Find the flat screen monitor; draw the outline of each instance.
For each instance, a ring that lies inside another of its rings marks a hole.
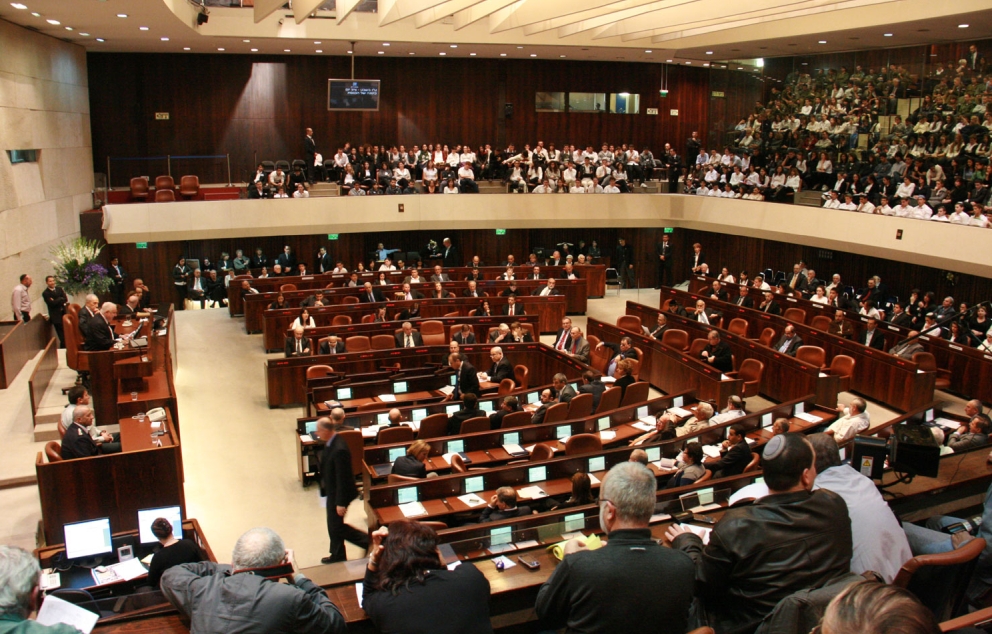
[[[109,517],[94,520],[65,524],[64,529],[66,556],[69,560],[91,557],[113,552]]]
[[[315,432],[317,429],[317,421],[309,421],[305,423],[305,433],[309,434]]]
[[[585,519],[583,514],[577,514],[566,515],[564,518],[565,532],[573,532],[583,530],[585,527]]]
[[[389,423],[388,412],[385,412],[377,414],[376,421],[377,425],[388,425]]]
[[[605,456],[597,456],[589,459],[588,468],[589,473],[600,471],[604,471],[606,468],[605,460]]]
[[[531,392],[527,394],[527,404],[533,404],[539,402],[540,396],[538,392]]]
[[[138,522],[140,543],[145,544],[157,542],[158,540],[151,531],[152,523],[159,518],[164,518],[170,522],[172,526],[173,534],[177,540],[183,537],[181,522],[182,524],[181,510],[179,506],[167,507],[148,509],[138,511]]]
[[[408,392],[408,385],[407,381],[397,381],[393,383],[394,387],[394,394],[402,394]]]
[[[684,399],[682,396],[678,396],[673,399],[673,404],[672,402],[673,407],[682,407],[684,403]]]
[[[328,111],[379,111],[380,80],[328,79]]]
[[[639,418],[643,418],[648,416],[649,415],[649,411],[647,406],[642,406],[637,409],[637,417]]]
[[[571,425],[562,425],[556,427],[555,432],[555,437],[560,440],[569,437],[571,434]]]
[[[605,416],[598,419],[597,424],[598,430],[602,431],[610,428],[611,424],[610,416]]]
[[[450,374],[449,385],[452,386],[452,387],[456,385],[457,381],[457,376],[456,374],[452,374],[451,376]]]
[[[496,546],[511,543],[512,541],[512,527],[508,526],[506,527],[496,528],[491,530],[491,545]]]
[[[542,482],[547,480],[547,466],[539,466],[537,467],[532,467],[528,469],[528,483]]]
[[[484,401],[479,404],[479,408],[484,411],[490,414],[494,412],[494,406],[492,401]]]
[[[648,458],[649,462],[655,462],[661,459],[661,451],[659,447],[650,447],[645,450]]]
[[[460,409],[460,405],[456,404],[453,404],[451,405],[446,406],[446,413],[449,417]]]
[[[805,410],[805,404],[804,402],[800,402],[795,404],[794,411],[794,415],[804,414]]]
[[[503,439],[503,445],[510,445],[519,444],[520,440],[520,436],[518,432],[513,432],[504,434]]]
[[[352,398],[352,390],[349,386],[348,388],[337,388],[337,400],[341,401],[342,400],[348,400]]]
[[[425,408],[418,408],[413,410],[411,415],[412,421],[417,422],[421,421],[428,416],[428,410]]]
[[[405,487],[397,490],[397,504],[404,504],[418,501],[418,487]]]
[[[395,448],[390,448],[388,452],[388,458],[390,463],[394,462],[400,457],[406,454],[406,448],[402,447]]]
[[[484,490],[484,476],[473,476],[464,479],[465,493],[467,494],[480,492]]]
[[[464,452],[464,440],[453,440],[447,442],[447,453],[460,453]]]
[[[767,413],[762,415],[761,427],[766,428],[771,427],[773,423],[773,417],[772,413]]]

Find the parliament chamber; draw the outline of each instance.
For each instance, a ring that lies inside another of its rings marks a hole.
[[[901,632],[992,631],[992,9],[976,0],[936,8],[918,0],[799,3],[752,2],[708,16],[664,2],[112,0],[69,8],[56,0],[26,0],[0,7],[0,258],[14,313],[0,322],[0,585],[39,584],[12,563],[23,550],[40,570],[40,594],[22,591],[0,618],[44,620],[44,597],[76,604],[92,631]],[[59,249],[79,239],[97,245],[92,261],[78,264],[113,279],[94,293],[66,276]],[[426,539],[429,561],[404,587],[400,540],[405,530]],[[912,199],[912,210],[962,207],[968,217],[926,224],[881,200]],[[624,560],[621,550],[666,559],[668,568]],[[830,203],[846,193],[880,211]],[[858,592],[877,594],[876,604],[853,603]],[[450,582],[442,601],[430,576]]]

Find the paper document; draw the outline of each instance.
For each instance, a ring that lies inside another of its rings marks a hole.
[[[483,372],[477,372],[477,377],[480,382],[489,382],[489,376],[487,373]]]
[[[528,453],[525,449],[518,444],[504,444],[503,447],[504,450],[511,455],[522,455]]]
[[[410,427],[416,431],[419,431],[420,427],[420,421],[410,421],[408,422],[403,422],[400,424],[406,426]]]
[[[512,543],[504,543],[506,544],[492,545],[486,549],[492,554],[497,554],[501,553],[515,550],[516,546]]]
[[[709,537],[712,530],[711,528],[703,527],[681,523],[679,526],[695,534],[701,538],[704,545],[707,545],[709,541]]]
[[[664,521],[671,519],[671,515],[664,513],[658,513],[651,516],[649,523],[654,523]]]
[[[541,544],[536,540],[523,540],[525,541],[516,542],[517,549],[525,549],[537,547]]]
[[[589,478],[592,485],[597,485],[601,484],[601,482],[599,478],[592,474],[587,474]]]
[[[512,561],[508,558],[502,555],[494,560],[494,565],[496,561],[501,561],[503,565],[504,570],[511,568],[517,565],[516,563]],[[512,546],[512,544],[509,545]]]
[[[399,505],[398,507],[406,518],[427,515],[427,512],[423,505],[419,502],[410,502],[408,503]]]
[[[721,381],[730,380],[731,377],[730,377],[725,374],[721,373]]]
[[[655,423],[650,423],[639,421],[630,425],[639,430],[647,432],[654,431],[656,427]]]
[[[396,402],[396,396],[393,394],[383,394],[378,397],[381,401],[386,402]]]
[[[656,417],[648,415],[650,416],[643,416],[638,418],[638,421],[649,425],[653,428],[657,421]]]
[[[688,509],[689,512],[696,513],[701,513],[707,511],[721,508],[721,504],[712,503],[710,504],[699,505]]]
[[[616,380],[614,377],[610,376],[602,376],[601,378],[601,382],[605,384],[611,384],[615,382]]]
[[[47,596],[44,601],[36,619],[39,624],[51,626],[61,623],[74,627],[85,634],[89,634],[93,629],[98,619],[99,615],[54,596]]]
[[[748,444],[748,446],[752,446],[754,445],[756,441],[754,439],[746,437],[745,439]]]
[[[361,608],[363,607],[364,591],[364,586],[362,582],[355,583],[355,585],[358,602],[359,607]]]
[[[758,482],[747,485],[736,492],[729,498],[728,503],[731,506],[743,499],[752,498],[756,500],[768,495],[769,491],[767,485],[762,482]]]
[[[474,494],[465,494],[467,495],[458,496],[457,500],[458,499],[468,506],[473,508],[479,506],[485,505],[486,504],[485,500]]]
[[[939,426],[947,429],[956,430],[962,426],[962,422],[956,421],[949,419],[941,417],[936,417],[933,422]]]
[[[683,408],[679,407],[673,407],[666,410],[670,413],[678,417],[682,418],[691,416],[692,412]]]
[[[548,494],[541,489],[541,487],[535,485],[522,488],[517,490],[517,493],[520,498],[527,499],[540,499],[548,496]]]
[[[819,375],[820,378],[824,378],[830,376],[826,373],[820,372]]]
[[[703,445],[703,452],[706,457],[715,458],[720,458],[720,447],[717,445]]]
[[[460,560],[455,560],[457,561],[452,562],[446,566],[449,571],[453,570],[462,564]]]
[[[660,460],[653,463],[656,467],[662,470],[668,471],[676,468],[676,460],[668,458],[664,458]]]
[[[446,386],[439,388],[438,392],[439,391],[444,394],[447,395],[453,394],[454,390],[454,386],[450,386]]]
[[[611,441],[615,439],[617,435],[615,431],[605,430],[599,432],[600,437],[602,441]]]
[[[378,425],[369,425],[371,426],[362,427],[361,431],[363,438],[375,438],[380,428]]]
[[[821,422],[824,418],[817,416],[813,415],[806,412],[796,413],[795,416],[800,419],[807,422],[812,423],[816,423]]]
[[[308,434],[300,434],[299,437],[301,442],[303,443],[307,443],[313,441],[312,437]]]

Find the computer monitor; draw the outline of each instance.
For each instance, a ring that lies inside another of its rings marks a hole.
[[[571,425],[562,425],[556,427],[555,432],[555,437],[560,440],[569,437],[571,434]]]
[[[458,404],[454,404],[450,405],[446,405],[446,413],[449,417],[450,416],[459,410],[461,406]]]
[[[526,395],[526,402],[529,404],[533,404],[539,402],[540,398],[539,392],[531,392]]]
[[[762,428],[767,428],[772,426],[773,422],[773,417],[772,413],[767,413],[762,415],[762,419],[761,424]]]
[[[474,476],[465,478],[464,483],[466,494],[479,492],[484,490],[484,476]]]
[[[649,462],[655,462],[661,459],[661,452],[660,447],[650,447],[645,450],[648,458]]]
[[[643,418],[649,416],[649,411],[647,406],[642,406],[638,408],[636,413],[638,418]]]
[[[179,506],[157,508],[138,510],[138,517],[139,537],[140,543],[145,544],[157,542],[158,540],[151,531],[151,526],[154,521],[159,518],[163,518],[169,521],[172,526],[173,534],[176,539],[182,539],[183,535],[181,523],[182,523],[181,510]]]
[[[405,487],[397,490],[397,504],[404,504],[420,501],[418,499],[418,487]]]
[[[66,552],[66,558],[71,560],[92,557],[113,552],[110,524],[109,518],[101,518],[93,520],[64,524],[64,532]]]
[[[797,415],[805,413],[805,404],[804,402],[800,402],[795,404],[794,409],[794,415]]]
[[[507,526],[493,529],[492,528],[490,537],[492,546],[495,546],[512,543],[512,526]]]
[[[585,516],[581,513],[576,514],[572,514],[564,516],[564,527],[566,532],[573,532],[583,530],[585,527]]]
[[[376,422],[379,425],[389,425],[389,416],[388,412],[377,413]]]
[[[590,473],[598,471],[602,471],[606,470],[605,456],[597,456],[589,459],[588,470]]]
[[[483,411],[491,414],[494,412],[494,408],[493,401],[487,400],[479,403],[479,408]]]
[[[598,419],[597,424],[598,431],[602,431],[610,428],[611,424],[611,420],[609,416],[605,416]]]
[[[547,466],[539,466],[537,467],[530,467],[528,470],[528,483],[542,482],[547,480]]]
[[[415,422],[419,422],[428,416],[428,410],[425,408],[419,408],[412,410],[411,419]]]
[[[317,420],[313,421],[307,421],[305,424],[305,434],[309,434],[317,431]]]
[[[520,440],[520,436],[518,432],[511,432],[503,435],[503,444],[506,445],[515,444],[519,444]]]
[[[407,381],[397,381],[393,383],[394,389],[394,394],[402,394],[408,392],[408,385]]]
[[[388,452],[388,458],[390,463],[394,462],[400,457],[406,454],[406,448],[402,447],[395,448],[390,448]]]
[[[447,442],[447,453],[460,453],[464,452],[464,440],[453,440]]]
[[[456,385],[457,381],[457,375],[453,373],[450,377],[449,381],[449,385],[453,387]]]
[[[338,388],[336,392],[337,392],[337,400],[341,401],[342,400],[348,400],[352,398],[352,389],[349,387],[345,388]]]

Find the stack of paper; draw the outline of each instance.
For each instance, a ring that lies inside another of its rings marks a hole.
[[[656,417],[650,416],[644,416],[639,418],[638,420],[643,423],[650,425],[654,427],[656,423]]]
[[[602,383],[607,384],[611,384],[615,382],[616,380],[614,377],[610,376],[602,376],[601,379]]]
[[[454,391],[454,386],[446,386],[439,388],[440,392],[446,395],[452,394]]]
[[[377,425],[369,425],[361,428],[363,438],[375,438],[380,430],[381,426]]]
[[[681,523],[679,526],[695,534],[701,538],[704,545],[708,544],[710,535],[712,528],[698,526]]]
[[[391,394],[382,394],[378,397],[380,401],[387,402],[396,402],[396,395],[389,393]]]
[[[100,615],[53,596],[47,596],[43,602],[36,619],[39,624],[49,626],[63,623],[77,629],[85,634],[89,634],[93,629]]]
[[[611,441],[615,439],[617,435],[615,431],[607,430],[598,432],[602,441]]]
[[[634,423],[633,422],[631,426],[642,431],[648,432],[656,430],[656,426],[653,422],[649,423],[642,421],[638,422]]]
[[[130,559],[116,564],[112,567],[117,575],[124,580],[131,580],[147,573],[146,568],[139,559]]]
[[[402,504],[398,507],[405,517],[409,518],[427,515],[427,512],[423,505],[419,502],[409,502],[411,503]]]
[[[720,458],[720,446],[716,445],[703,445],[703,451],[704,455],[710,458]]]
[[[594,475],[590,473],[591,474],[587,474],[590,480],[591,484],[595,486],[601,484],[601,481]]]
[[[458,499],[468,506],[473,508],[479,506],[486,504],[485,500],[474,494],[465,494],[467,495],[458,496],[457,500]]]
[[[661,470],[668,471],[676,468],[676,462],[674,459],[666,458],[662,458],[662,459],[653,463],[655,466]]]
[[[404,422],[400,424],[410,427],[416,431],[419,431],[420,427],[420,421],[412,421],[408,422]]]
[[[512,456],[518,456],[525,455],[529,452],[523,448],[518,444],[504,444],[503,448],[506,452]]]
[[[658,513],[651,516],[649,523],[655,523],[665,521],[671,519],[671,515],[664,513]]]
[[[538,486],[534,485],[533,486],[525,487],[517,490],[518,497],[525,499],[540,499],[548,496],[549,495]]]
[[[807,422],[812,423],[817,423],[822,422],[823,418],[804,412],[800,413],[796,413],[795,416],[800,419]]]
[[[963,423],[942,417],[937,417],[939,418],[935,418],[933,422],[941,427],[948,429],[955,430],[962,426]]]
[[[688,417],[692,415],[692,412],[683,408],[679,407],[673,407],[666,410],[670,413],[680,418]]]

